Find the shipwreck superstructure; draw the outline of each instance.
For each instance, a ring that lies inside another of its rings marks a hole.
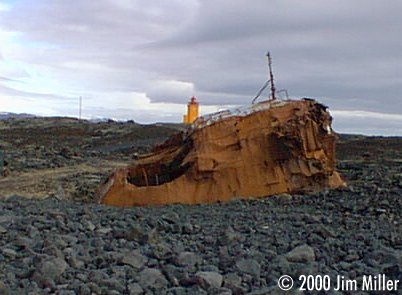
[[[209,203],[220,201],[227,201],[238,198],[257,198],[282,193],[293,193],[315,191],[325,188],[336,188],[345,184],[335,169],[335,135],[331,127],[331,117],[325,106],[311,99],[299,100],[270,100],[254,104],[249,107],[220,112],[199,118],[184,132],[177,133],[162,144],[155,147],[151,154],[140,156],[136,162],[126,168],[116,170],[101,186],[98,192],[99,203],[122,207],[181,203],[186,204]]]
[[[327,188],[337,188],[345,184],[335,169],[335,135],[331,127],[332,119],[326,107],[312,99],[290,100],[277,100],[272,69],[272,61],[268,51],[269,78],[252,102],[251,106],[223,111],[195,119],[198,115],[198,104],[193,98],[188,108],[188,113],[184,123],[192,123],[186,131],[175,134],[164,143],[154,148],[151,154],[140,156],[136,162],[126,168],[116,170],[99,188],[97,196],[100,203],[122,207],[171,204],[176,203],[189,204],[210,203],[235,199],[259,198],[281,193],[294,193],[315,191]],[[269,100],[255,103],[262,91],[270,84],[271,95]]]

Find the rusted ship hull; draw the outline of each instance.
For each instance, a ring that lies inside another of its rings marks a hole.
[[[223,112],[200,118],[184,133],[177,134],[169,139],[163,144],[155,148],[153,153],[141,157],[132,165],[114,172],[101,186],[98,192],[99,201],[104,204],[123,207],[179,203],[187,204],[210,203],[235,199],[257,198],[282,193],[290,193],[316,191],[325,188],[336,188],[345,185],[339,174],[335,171],[335,136],[331,128],[331,117],[324,106],[311,99],[301,100],[267,101],[252,105],[250,108],[229,112]]]

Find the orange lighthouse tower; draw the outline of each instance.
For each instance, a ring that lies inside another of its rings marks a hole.
[[[199,104],[196,100],[196,97],[192,96],[190,101],[187,105],[187,115],[184,115],[183,118],[183,123],[186,124],[191,124],[195,121],[199,114]]]

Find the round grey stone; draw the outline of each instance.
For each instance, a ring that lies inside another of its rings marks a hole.
[[[196,272],[195,276],[200,286],[205,289],[211,288],[220,288],[222,284],[223,280],[223,276],[216,272],[213,272],[204,271],[200,272]]]
[[[236,264],[237,269],[241,272],[244,273],[252,275],[254,277],[258,277],[260,276],[261,268],[260,264],[255,260],[253,259],[240,259]]]
[[[300,263],[307,263],[315,261],[315,253],[313,248],[306,244],[298,246],[286,254],[285,253],[285,257],[289,262]]]
[[[153,268],[146,268],[140,272],[138,277],[138,281],[140,285],[144,288],[150,288],[159,289],[163,288],[167,286],[168,282],[165,277],[161,272],[160,270]]]

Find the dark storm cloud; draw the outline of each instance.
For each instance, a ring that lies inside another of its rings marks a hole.
[[[277,83],[282,88],[287,88],[291,95],[333,98],[331,107],[349,106],[358,109],[379,110],[391,112],[397,107],[401,109],[400,95],[402,88],[402,78],[399,71],[402,65],[402,42],[398,36],[402,22],[398,14],[402,7],[402,3],[391,1],[339,1],[335,2],[299,1],[283,1],[279,2],[255,1],[247,4],[243,1],[226,2],[204,1],[195,22],[171,38],[153,45],[160,50],[164,50],[170,54],[169,65],[174,58],[175,48],[187,47],[196,66],[189,65],[192,71],[175,66],[176,75],[189,81],[195,81],[195,87],[200,91],[226,93],[233,93],[233,99],[223,103],[242,103],[236,99],[236,94],[252,96],[258,88],[266,74],[265,62],[262,58],[267,49],[272,50]]]

